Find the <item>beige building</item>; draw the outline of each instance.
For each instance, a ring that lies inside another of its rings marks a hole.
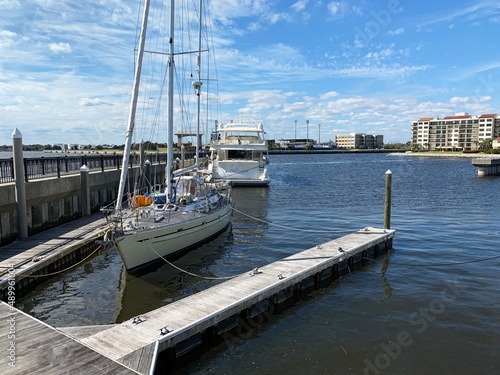
[[[496,114],[471,115],[465,112],[461,113],[457,113],[453,116],[449,116],[441,118],[437,117],[425,117],[412,122],[412,143],[423,149],[434,150],[477,150],[481,142],[489,138],[495,138],[500,137],[500,116]]]
[[[337,148],[350,149],[356,149],[362,146],[370,149],[381,148],[383,145],[383,135],[372,135],[361,133],[350,133],[352,134],[340,135],[335,135],[335,141]]]
[[[500,137],[498,138],[496,138],[492,140],[492,148],[496,149],[500,149]]]

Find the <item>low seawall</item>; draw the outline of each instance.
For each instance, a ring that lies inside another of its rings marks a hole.
[[[299,150],[280,150],[274,149],[276,150],[270,150],[267,152],[271,155],[296,154],[347,154],[376,153],[384,153],[388,154],[393,153],[405,153],[407,150],[389,149],[367,149],[363,150],[357,149],[353,150],[341,149],[317,149],[307,150],[303,149]]]
[[[78,172],[77,174],[33,180],[25,184],[26,192],[28,227],[28,234],[31,235],[83,216],[82,203],[81,176]],[[97,212],[101,207],[109,204],[116,199],[120,175],[120,170],[115,169],[111,170],[89,172],[90,185],[90,212]],[[16,200],[15,183],[0,184],[0,247],[18,239],[18,218]],[[164,182],[165,164],[153,164],[151,168],[151,175],[156,175],[156,180],[151,183],[160,183]],[[129,184],[134,184],[134,177],[138,171],[138,167],[129,168]]]

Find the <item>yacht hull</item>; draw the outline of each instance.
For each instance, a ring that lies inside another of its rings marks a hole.
[[[219,210],[182,222],[151,229],[146,229],[122,235],[116,235],[114,240],[119,253],[128,272],[132,272],[138,269],[161,259],[162,257],[166,259],[208,241],[223,231],[229,226],[232,208],[228,205]]]
[[[270,182],[270,179],[262,179],[258,180],[254,179],[217,179],[216,177],[215,182],[231,181],[232,186],[239,187],[262,187],[269,186]]]

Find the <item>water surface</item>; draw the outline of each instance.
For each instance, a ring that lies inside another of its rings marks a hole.
[[[175,374],[457,374],[497,374],[500,349],[500,283],[499,279],[500,259],[472,262],[499,256],[500,220],[500,177],[478,178],[470,159],[438,159],[379,154],[333,154],[329,155],[271,155],[270,174],[272,181],[270,188],[234,188],[235,208],[257,219],[235,212],[231,228],[216,239],[176,261],[177,266],[201,275],[222,277],[247,271],[366,226],[382,227],[383,223],[385,172],[390,169],[393,174],[392,228],[397,230],[393,250],[382,259],[311,294],[292,308],[277,314],[230,345],[222,343],[189,363],[175,370]],[[52,280],[18,302],[18,307],[54,326],[69,326],[120,322],[218,283],[186,275],[166,265],[160,265],[145,275],[131,276],[124,273],[120,259],[114,251],[108,251]]]

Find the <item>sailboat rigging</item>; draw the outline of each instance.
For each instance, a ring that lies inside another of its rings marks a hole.
[[[174,120],[174,58],[176,54],[174,47],[175,33],[174,20],[175,0],[170,0],[170,30],[167,69],[167,163],[165,173],[165,187],[158,191],[142,195],[135,192],[131,199],[123,200],[127,178],[127,174],[134,130],[143,59],[147,31],[150,0],[145,0],[136,67],[130,107],[124,154],[117,200],[114,208],[104,208],[105,215],[115,223],[107,234],[105,239],[115,244],[127,271],[131,272],[160,259],[167,258],[206,242],[220,233],[228,227],[231,215],[230,186],[226,183],[212,182],[212,176],[199,168],[199,147],[197,141],[195,165],[174,172],[173,136]],[[199,40],[196,61],[198,74],[197,80],[192,83],[197,97],[197,135],[200,128],[201,64],[201,36],[202,4],[200,0]]]

